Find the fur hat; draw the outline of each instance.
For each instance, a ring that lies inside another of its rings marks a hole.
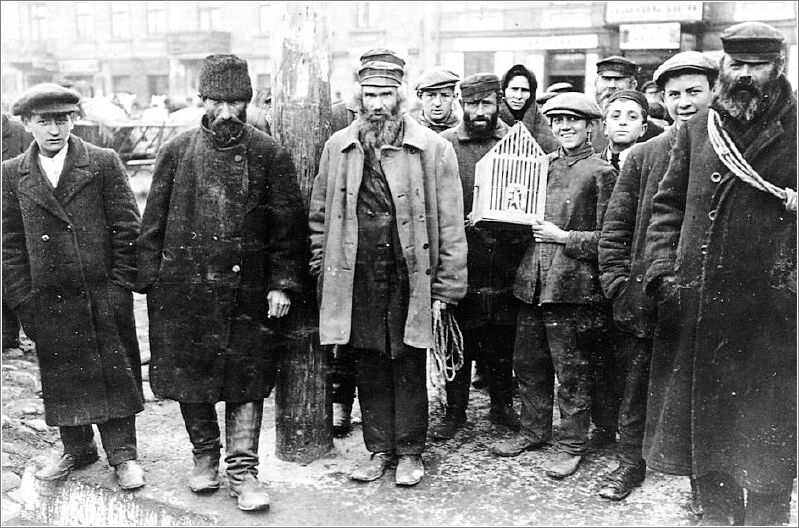
[[[245,101],[249,102],[252,98],[253,92],[249,75],[247,62],[232,54],[219,54],[207,56],[203,61],[200,72],[198,94],[203,98],[209,98],[222,101]]]

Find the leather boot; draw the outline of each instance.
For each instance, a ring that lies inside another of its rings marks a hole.
[[[196,493],[200,493],[208,491],[214,491],[220,487],[219,472],[218,472],[220,456],[219,452],[215,453],[197,454],[193,455],[194,466],[189,477],[189,486],[192,491]]]
[[[189,476],[189,487],[193,492],[198,493],[217,490],[220,486],[219,474],[218,470],[221,451],[220,434],[215,407],[213,403],[181,403],[180,405],[187,431],[193,447],[193,456],[194,466]]]
[[[226,454],[225,461],[227,465],[226,471],[230,485],[230,492],[232,496],[238,497],[238,507],[244,511],[263,510],[269,508],[269,496],[267,490],[257,478],[259,461],[258,456],[258,447],[263,411],[263,399],[250,402],[238,403],[226,402]]]
[[[492,405],[489,412],[489,420],[492,424],[506,427],[515,432],[519,432],[521,429],[521,422],[511,403],[510,405]]]
[[[640,486],[645,479],[646,471],[646,464],[644,460],[639,460],[635,462],[620,461],[619,467],[605,476],[600,484],[599,496],[608,499],[617,501],[626,498],[634,488]]]

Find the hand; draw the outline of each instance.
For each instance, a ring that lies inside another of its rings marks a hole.
[[[273,290],[268,293],[267,298],[269,311],[268,312],[268,318],[280,318],[284,316],[288,313],[291,303],[291,302],[287,294],[280,290]]]
[[[663,275],[659,280],[657,286],[657,301],[663,301],[675,292],[677,288],[677,280],[675,276],[671,275]]]
[[[566,244],[568,240],[568,233],[551,222],[544,220],[535,220],[532,229],[535,242],[544,242],[562,244]]]
[[[473,225],[472,222],[472,212],[471,212],[467,214],[464,221],[464,227],[469,227]]]
[[[442,311],[446,311],[448,304],[440,300],[434,300],[432,304],[432,309],[434,314],[442,312]]]

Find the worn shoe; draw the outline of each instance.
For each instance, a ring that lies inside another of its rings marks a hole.
[[[239,510],[248,511],[265,510],[269,508],[270,504],[270,498],[266,486],[261,482],[252,474],[247,474],[240,483],[235,484],[231,481],[230,491],[230,495],[237,498],[237,502]]]
[[[142,468],[136,460],[127,460],[113,467],[114,468],[119,484],[122,489],[129,490],[141,488],[145,485],[144,476],[144,472]]]
[[[218,474],[219,455],[202,455],[194,457],[194,466],[189,478],[189,486],[192,492],[197,493],[202,493],[208,491],[214,491],[220,487],[219,472]]]
[[[644,460],[640,460],[632,464],[624,462],[620,463],[619,467],[605,476],[600,485],[599,496],[608,499],[618,501],[624,499],[631,493],[632,489],[641,485],[645,478],[646,472],[646,464]]]
[[[541,447],[545,442],[539,439],[531,439],[521,434],[519,434],[509,439],[500,441],[491,446],[490,451],[494,454],[499,456],[508,457],[516,456],[525,451],[535,449]]]
[[[583,457],[580,455],[574,455],[561,451],[553,457],[553,458],[546,467],[545,472],[547,476],[556,479],[562,479],[575,473]]]
[[[424,475],[424,465],[421,455],[417,454],[412,454],[408,455],[400,455],[396,471],[395,481],[397,485],[408,486],[412,486],[418,483]]]
[[[595,428],[589,437],[589,444],[592,449],[601,449],[616,443],[616,432],[607,430],[603,428]]]
[[[352,430],[351,417],[352,406],[339,403],[333,403],[333,436],[337,438],[342,438],[347,436]]]
[[[76,456],[69,454],[64,454],[56,461],[50,463],[35,473],[35,477],[40,480],[47,481],[52,481],[64,478],[73,470],[87,466],[95,462],[100,458],[96,451],[82,456]]]
[[[429,432],[431,439],[448,440],[454,438],[458,430],[464,426],[466,422],[466,417],[460,418],[450,414],[446,414],[438,423],[431,426]]]
[[[495,425],[508,427],[511,431],[518,432],[521,430],[521,425],[518,414],[515,411],[512,405],[500,405],[496,406],[492,405],[489,412],[489,421]]]
[[[372,454],[370,458],[359,463],[355,468],[350,476],[354,480],[365,482],[369,482],[379,479],[390,465],[395,462],[396,458],[393,453],[383,452],[377,452]]]

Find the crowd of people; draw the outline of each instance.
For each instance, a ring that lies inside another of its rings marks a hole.
[[[649,469],[691,478],[693,508],[706,526],[787,524],[796,464],[796,97],[784,74],[784,36],[767,24],[746,21],[723,31],[721,63],[696,50],[676,53],[637,91],[637,64],[617,55],[598,61],[594,98],[558,82],[539,95],[536,75],[521,63],[501,75],[430,69],[413,83],[421,112],[408,113],[405,60],[389,49],[375,47],[360,58],[357,98],[333,106],[333,134],[324,146],[306,211],[290,154],[260,127],[248,125],[248,103],[254,98],[247,63],[234,55],[212,55],[203,60],[198,89],[204,110],[200,123],[159,148],[144,214],[140,215],[119,157],[69,134],[80,98],[72,89],[48,83],[29,88],[11,107],[34,141],[3,119],[3,347],[18,334],[17,319],[37,347],[46,421],[60,430],[64,454],[35,473],[40,480],[56,480],[99,459],[92,426],[97,426],[107,459],[123,489],[138,489],[146,482],[137,458],[135,417],[144,407],[131,291],[146,294],[151,348],[150,381],[155,396],[178,401],[195,460],[187,484],[197,494],[218,489],[222,446],[229,489],[243,511],[268,509],[268,488],[258,477],[258,447],[264,400],[272,391],[285,318],[308,273],[316,281],[320,343],[331,350],[334,434],[349,434],[352,405],[357,393],[368,457],[354,466],[351,479],[368,483],[396,465],[395,484],[412,487],[423,479],[426,440],[448,441],[466,424],[473,363],[484,365],[491,406],[487,419],[514,434],[489,446],[495,456],[514,457],[554,442],[557,448],[543,471],[558,481],[573,475],[591,450],[614,445],[619,465],[596,483],[599,497],[621,501],[643,482]],[[524,126],[548,159],[545,211],[529,228],[474,220],[475,165],[515,128]],[[444,314],[458,322],[463,338],[463,365],[446,384],[446,413],[429,425],[426,350],[436,346],[434,322]],[[225,401],[224,445],[215,408]],[[553,406],[561,418],[553,429]]]

